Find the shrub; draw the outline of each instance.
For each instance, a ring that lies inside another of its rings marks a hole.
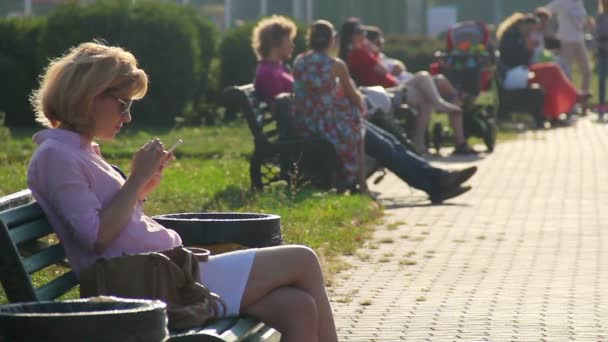
[[[430,64],[434,60],[433,56],[435,51],[445,49],[445,44],[442,40],[420,36],[412,36],[389,34],[386,38],[384,52],[387,56],[401,60],[406,66],[409,72],[413,72],[423,70],[428,70]]]
[[[40,72],[44,61],[38,52],[37,42],[44,20],[40,18],[10,18],[8,19],[0,19],[0,76],[0,110],[6,113],[5,123],[9,126],[24,125],[34,125],[34,119],[29,104],[28,97],[31,91],[37,84],[37,76]]]
[[[254,80],[256,64],[257,62],[251,46],[251,34],[256,22],[248,22],[239,27],[228,30],[224,35],[219,47],[220,67],[220,88],[232,85],[238,85],[250,83]],[[299,53],[306,49],[305,37],[307,26],[297,22],[298,31],[295,40],[294,57]]]
[[[212,38],[207,40],[202,34],[213,34],[213,30],[188,8],[174,4],[142,1],[134,4],[129,1],[114,0],[98,2],[87,6],[72,4],[61,6],[48,17],[47,24],[41,36],[41,48],[45,56],[57,56],[71,47],[83,42],[101,38],[111,45],[121,46],[132,52],[138,59],[142,68],[148,73],[150,82],[148,95],[138,104],[135,112],[141,111],[146,113],[146,121],[150,124],[171,124],[175,116],[183,112],[187,104],[206,83],[202,78],[208,68],[210,56],[201,52],[203,48],[213,53],[215,43]],[[201,47],[201,42],[207,45]]]
[[[0,74],[4,76],[0,85],[0,109],[7,112],[7,125],[33,124],[33,116],[27,102],[27,98],[32,89],[36,87],[36,79],[47,60],[63,54],[71,47],[93,39],[104,39],[108,44],[121,46],[134,53],[150,78],[149,92],[145,99],[136,105],[134,112],[146,112],[146,124],[172,124],[175,116],[184,112],[186,108],[198,107],[207,91],[210,63],[216,51],[216,31],[212,23],[188,7],[175,4],[149,1],[107,0],[84,6],[73,3],[60,6],[45,19],[0,19]]]

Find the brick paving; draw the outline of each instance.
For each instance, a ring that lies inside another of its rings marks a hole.
[[[353,267],[337,276],[330,291],[341,341],[608,341],[608,127],[583,118],[575,127],[525,133],[516,141],[501,143],[493,154],[473,163],[479,166],[479,171],[471,181],[472,191],[441,206],[430,206],[423,193],[409,188],[392,174],[371,189],[379,193],[386,212],[385,223],[376,229],[371,242],[347,260]],[[472,163],[448,160],[446,167],[461,167]]]

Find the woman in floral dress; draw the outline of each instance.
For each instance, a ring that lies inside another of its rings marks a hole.
[[[332,57],[327,52],[333,47],[335,40],[335,31],[331,23],[320,19],[311,25],[308,38],[310,50],[298,56],[294,63],[295,121],[300,133],[305,136],[321,137],[329,141],[335,148],[338,156],[339,164],[337,175],[337,183],[339,188],[346,189],[355,189],[358,184],[358,191],[367,192],[364,171],[363,124],[365,109],[363,97],[356,88],[348,72],[346,64],[338,58]]]

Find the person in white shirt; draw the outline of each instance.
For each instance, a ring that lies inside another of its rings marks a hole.
[[[561,40],[560,56],[567,65],[571,68],[575,63],[579,69],[582,78],[581,91],[585,94],[590,94],[591,72],[591,67],[585,42],[585,35],[584,31],[587,18],[587,13],[582,0],[553,0],[544,7],[557,16],[558,24],[557,37]]]

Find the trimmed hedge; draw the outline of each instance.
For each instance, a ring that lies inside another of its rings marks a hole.
[[[132,52],[138,60],[142,68],[148,73],[150,81],[148,95],[134,106],[134,114],[146,113],[146,124],[173,124],[175,116],[181,115],[186,109],[197,105],[207,90],[207,77],[211,60],[215,52],[217,34],[212,23],[188,7],[169,3],[146,1],[111,0],[97,2],[90,5],[69,4],[60,6],[47,17],[39,32],[37,39],[31,40],[39,43],[36,49],[27,52],[33,56],[41,56],[44,64],[48,58],[58,57],[71,47],[93,39],[101,39],[112,45],[118,45]],[[7,107],[7,124],[18,123],[12,118],[23,115],[23,109],[16,110],[14,105],[6,105],[2,100],[0,108]],[[40,72],[40,62],[35,65],[29,62],[22,65],[36,70],[27,72],[23,77],[29,79],[36,75]],[[27,94],[34,88],[30,85],[27,93],[21,94],[20,99],[27,98]],[[8,60],[4,65],[11,65]],[[30,110],[27,115],[32,116]]]
[[[253,82],[255,76],[255,72],[257,61],[252,49],[251,42],[251,35],[256,22],[248,22],[239,27],[231,29],[225,32],[219,48],[220,66],[220,85],[222,88],[233,85],[240,85]],[[294,41],[295,45],[293,57],[306,50],[306,34],[307,26],[303,24],[297,23],[297,34]]]
[[[408,71],[412,72],[424,70],[428,71],[430,63],[434,62],[434,52],[440,50],[444,50],[446,45],[444,40],[430,38],[423,36],[411,36],[391,34],[386,36],[385,43],[384,52],[387,56],[401,60],[406,66]]]
[[[34,124],[34,117],[31,113],[28,96],[32,89],[37,86],[37,75],[41,72],[43,60],[40,55],[37,44],[39,34],[44,24],[44,20],[40,18],[23,19],[19,18],[12,18],[0,20],[0,76],[0,112],[6,112],[5,124],[9,126]]]

